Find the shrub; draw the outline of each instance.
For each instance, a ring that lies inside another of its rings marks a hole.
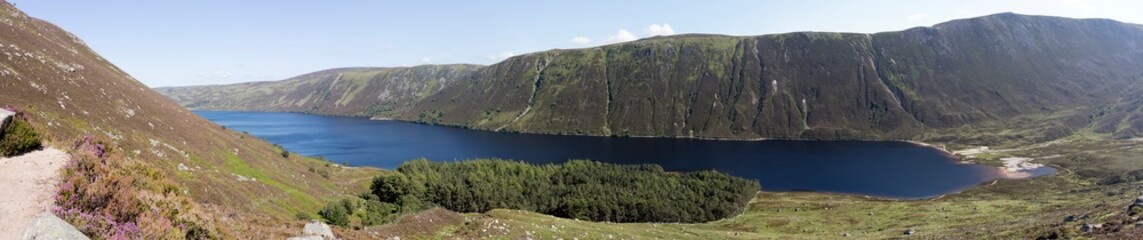
[[[309,167],[308,171],[312,173],[316,173],[322,177],[328,179],[330,179],[330,175],[329,171],[323,168],[324,169],[315,169],[313,166]],[[328,166],[325,167],[328,168]]]
[[[389,203],[382,202],[374,200],[375,201],[365,201],[365,206],[363,212],[354,215],[360,215],[362,225],[368,226],[381,224],[389,222],[396,218],[399,206]]]
[[[279,149],[280,153],[280,155],[284,158],[289,158],[290,153],[285,148],[278,144],[273,144],[273,146]]]
[[[8,157],[18,155],[37,150],[42,148],[40,136],[24,118],[20,117],[14,117],[11,121],[0,134],[0,156]]]
[[[329,203],[318,212],[329,224],[347,227],[353,227],[359,229],[363,226],[369,226],[383,224],[394,220],[400,215],[401,207],[396,204],[379,201],[377,197],[371,194],[363,194],[361,198],[348,198]]]
[[[320,215],[325,219],[328,224],[340,226],[348,226],[349,222],[349,215],[352,209],[347,209],[345,205],[340,202],[336,202],[328,204],[319,211],[319,215]]]
[[[70,223],[86,235],[96,239],[214,239],[225,238],[226,234],[219,231],[189,198],[182,195],[182,191],[160,171],[141,162],[125,159],[112,151],[110,147],[88,135],[76,143],[71,160],[64,168],[55,202],[58,207],[53,209],[54,213]]]
[[[330,179],[331,176],[330,175],[329,171],[325,169],[321,169],[316,172],[320,175],[320,176],[326,179]]]
[[[299,212],[295,214],[295,217],[297,220],[308,221],[312,219],[310,214],[303,212]]]

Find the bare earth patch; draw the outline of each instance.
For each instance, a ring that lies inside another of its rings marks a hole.
[[[10,158],[0,158],[0,219],[5,224],[0,224],[0,239],[18,239],[36,214],[49,210],[53,203],[53,198],[58,180],[59,171],[68,161],[69,155],[62,151],[52,148],[41,150]]]

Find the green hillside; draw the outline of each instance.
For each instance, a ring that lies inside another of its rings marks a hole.
[[[192,109],[283,111],[395,118],[403,120],[502,131],[595,135],[731,138],[862,139],[898,139],[952,141],[976,144],[1049,141],[1096,125],[1098,132],[1122,139],[1140,135],[1138,103],[1143,81],[1143,26],[1100,19],[1073,19],[1004,13],[900,31],[871,34],[805,32],[757,36],[685,35],[653,38],[592,48],[544,51],[517,56],[489,66],[421,66],[412,68],[327,70],[282,81],[216,86],[162,88],[158,90]],[[357,81],[343,79],[353,72]],[[254,89],[239,94],[237,89]]]

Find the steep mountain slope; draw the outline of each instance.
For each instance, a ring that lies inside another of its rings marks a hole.
[[[0,76],[0,104],[25,109],[32,125],[47,138],[48,145],[63,149],[72,149],[75,142],[87,135],[107,141],[108,152],[118,160],[159,170],[145,175],[173,180],[181,190],[165,194],[189,196],[219,223],[218,227],[241,238],[278,238],[286,234],[294,234],[294,230],[281,227],[292,222],[296,212],[315,212],[326,200],[351,195],[364,190],[367,180],[381,171],[375,169],[361,168],[351,169],[331,168],[332,180],[311,173],[313,168],[323,168],[329,164],[312,159],[295,156],[284,158],[279,149],[261,140],[225,129],[194,114],[138,82],[88,48],[82,41],[52,24],[29,17],[7,2],[0,2]],[[177,211],[167,205],[164,210]],[[151,183],[135,182],[136,186]]]
[[[1004,13],[900,31],[870,34],[804,32],[746,37],[710,35],[687,35],[655,38],[585,49],[554,50],[513,57],[488,67],[468,67],[435,94],[424,96],[409,109],[383,112],[371,107],[385,101],[377,100],[348,107],[327,103],[306,104],[307,96],[323,94],[327,86],[315,84],[289,93],[249,99],[226,92],[244,85],[179,88],[162,90],[188,106],[206,109],[276,110],[389,117],[422,122],[495,130],[571,134],[735,138],[886,139],[950,138],[986,142],[996,140],[996,129],[1033,130],[1035,134],[1008,134],[1005,138],[1051,139],[1097,125],[1112,125],[1102,132],[1120,137],[1138,136],[1139,129],[1127,120],[1140,117],[1138,111],[1120,104],[1137,101],[1143,73],[1143,27],[1102,19],[1073,19]],[[439,75],[412,74],[403,80],[430,85]],[[294,80],[258,84],[260,89],[289,87],[300,81]],[[1095,118],[1094,114],[1105,108],[1117,113],[1107,118]],[[375,78],[366,85],[390,85],[385,78]],[[356,94],[374,96],[385,92],[363,90]],[[281,103],[302,103],[297,107],[283,108]]]

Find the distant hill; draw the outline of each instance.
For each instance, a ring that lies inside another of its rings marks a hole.
[[[1140,101],[1143,83],[1143,26],[1102,19],[1074,19],[1004,13],[893,32],[870,34],[807,32],[742,37],[713,35],[679,35],[583,49],[553,50],[516,56],[489,66],[460,65],[370,69],[333,69],[281,81],[215,86],[160,88],[160,92],[191,108],[272,111],[296,111],[305,113],[388,117],[404,120],[493,130],[567,134],[734,138],[871,139],[939,139],[986,143],[1013,140],[1047,140],[1084,130],[1121,138],[1143,135],[1143,116]]]
[[[474,65],[428,65],[408,68],[343,68],[326,70],[303,75],[277,82],[256,82],[225,85],[167,88],[155,88],[161,93],[190,108],[245,110],[259,109],[343,115],[368,115],[391,116],[409,111],[410,107],[424,98],[435,94],[447,87],[453,82],[481,67]]]
[[[259,139],[229,130],[206,120],[153,91],[95,53],[78,38],[47,22],[27,16],[8,2],[0,1],[0,104],[26,110],[30,123],[45,137],[48,145],[65,150],[72,149],[77,141],[88,135],[107,141],[109,155],[124,162],[139,163],[157,171],[147,176],[164,176],[178,185],[180,192],[158,194],[190,196],[211,219],[217,220],[219,230],[235,233],[234,237],[248,239],[282,238],[296,234],[297,229],[281,228],[295,222],[295,213],[314,213],[329,200],[353,195],[366,190],[368,180],[382,172],[377,169],[363,168],[345,169],[334,167],[320,161],[299,156],[283,158],[281,149]],[[166,211],[180,211],[174,206],[186,203],[166,203],[156,208]],[[313,172],[315,168],[330,172],[330,179]],[[113,181],[114,176],[101,176],[100,181]],[[125,183],[142,185],[155,183],[137,181]],[[123,193],[146,195],[155,193]],[[140,168],[125,171],[145,171]],[[241,181],[242,177],[253,181]]]

